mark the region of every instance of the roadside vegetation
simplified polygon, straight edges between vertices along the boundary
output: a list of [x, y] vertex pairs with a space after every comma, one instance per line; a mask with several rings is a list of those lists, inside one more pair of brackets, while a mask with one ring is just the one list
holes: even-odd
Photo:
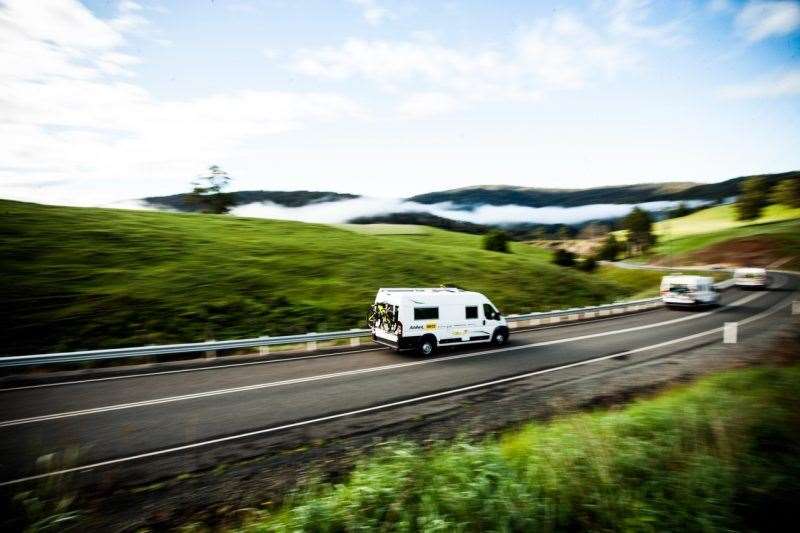
[[476, 444], [465, 441], [440, 445], [426, 450], [409, 443], [390, 444], [374, 456], [364, 459], [344, 482], [334, 485], [315, 483], [294, 493], [279, 510], [259, 512], [242, 530], [247, 531], [689, 531], [773, 530], [794, 520], [794, 505], [800, 495], [800, 419], [796, 416], [800, 409], [800, 366], [730, 371], [634, 404], [623, 409], [572, 415], [547, 423], [535, 423]]
[[408, 234], [366, 234], [324, 225], [210, 215], [45, 206], [0, 200], [0, 261], [3, 273], [0, 289], [3, 313], [0, 353], [7, 355], [285, 334], [363, 327], [366, 312], [378, 287], [454, 285], [486, 293], [505, 314], [606, 303], [658, 287], [659, 272], [638, 273], [632, 283], [623, 283], [606, 268], [592, 274], [550, 265], [550, 250], [508, 241], [509, 254], [482, 250], [480, 236], [416, 227]]

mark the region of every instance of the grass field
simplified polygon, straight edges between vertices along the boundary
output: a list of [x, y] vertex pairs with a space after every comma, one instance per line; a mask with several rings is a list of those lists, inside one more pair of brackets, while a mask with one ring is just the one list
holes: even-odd
[[737, 221], [735, 206], [731, 204], [704, 209], [683, 217], [661, 221], [655, 224], [654, 232], [665, 240], [669, 240], [693, 235], [714, 233], [735, 228], [792, 220], [800, 219], [800, 208], [792, 208], [781, 205], [771, 205], [766, 208], [759, 219], [748, 221]]
[[[699, 211], [688, 216], [657, 223], [656, 230], [659, 234], [658, 242], [643, 260], [650, 260], [655, 256], [672, 257], [677, 263], [713, 246], [722, 250], [729, 244], [730, 252], [734, 254], [737, 246], [744, 246], [743, 240], [760, 241], [764, 248], [763, 254], [771, 259], [784, 258], [793, 258], [790, 262], [785, 264], [786, 268], [800, 267], [800, 209], [793, 209], [778, 205], [772, 205], [765, 209], [763, 217], [752, 221], [736, 221], [734, 206], [719, 206]], [[714, 253], [708, 258], [713, 261]]]
[[448, 283], [486, 293], [505, 314], [603, 303], [653, 290], [661, 276], [657, 273], [618, 273], [606, 267], [591, 275], [549, 264], [550, 251], [512, 242], [513, 255], [481, 251], [479, 236], [429, 229], [399, 236], [395, 227], [374, 236], [324, 225], [207, 215], [44, 206], [0, 200], [0, 259], [3, 274], [0, 289], [4, 319], [0, 342], [0, 354], [19, 354], [296, 333], [363, 327], [366, 311], [380, 286], [437, 286]]
[[336, 485], [313, 484], [290, 497], [284, 507], [258, 515], [241, 529], [247, 531], [724, 531], [775, 530], [794, 520], [794, 508], [800, 493], [800, 398], [800, 366], [732, 371], [709, 378], [619, 410], [572, 415], [549, 423], [534, 423], [483, 443], [456, 442], [424, 450], [412, 444], [397, 443], [362, 461], [345, 481]]

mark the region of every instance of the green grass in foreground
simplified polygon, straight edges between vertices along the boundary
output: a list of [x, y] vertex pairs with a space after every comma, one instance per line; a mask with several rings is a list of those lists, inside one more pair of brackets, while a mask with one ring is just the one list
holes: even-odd
[[659, 273], [614, 274], [612, 268], [589, 274], [549, 264], [550, 252], [529, 245], [512, 244], [513, 255], [482, 251], [479, 236], [429, 229], [425, 233], [369, 235], [322, 225], [221, 216], [45, 206], [0, 200], [0, 295], [4, 316], [0, 339], [0, 354], [6, 355], [312, 332], [363, 327], [364, 316], [379, 286], [437, 286], [449, 283], [486, 293], [505, 314], [605, 303], [658, 286]]
[[769, 530], [793, 522], [800, 489], [800, 367], [733, 370], [637, 403], [624, 409], [572, 415], [547, 423], [533, 423], [498, 438], [475, 444], [464, 442], [442, 445], [426, 451], [409, 443], [395, 443], [359, 464], [345, 483], [334, 485], [314, 484], [291, 496], [284, 508], [258, 516], [242, 529], [246, 531], [698, 531]]

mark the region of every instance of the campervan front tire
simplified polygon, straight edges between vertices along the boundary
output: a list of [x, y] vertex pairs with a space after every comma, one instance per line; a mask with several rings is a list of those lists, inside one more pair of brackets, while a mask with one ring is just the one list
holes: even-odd
[[425, 356], [429, 356], [433, 354], [436, 350], [437, 344], [436, 338], [432, 335], [424, 335], [421, 340], [419, 344], [417, 350], [419, 354]]
[[492, 344], [499, 346], [505, 345], [508, 341], [509, 331], [505, 328], [500, 327], [495, 331], [492, 338]]

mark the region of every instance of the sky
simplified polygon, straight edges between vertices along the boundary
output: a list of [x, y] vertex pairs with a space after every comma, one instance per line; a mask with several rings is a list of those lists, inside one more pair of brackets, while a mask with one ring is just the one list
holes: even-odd
[[742, 175], [800, 169], [800, 2], [792, 0], [675, 0], [576, 0], [567, 2], [458, 0], [136, 0], [0, 0], [0, 197], [68, 205], [121, 205], [130, 199], [183, 192], [209, 165], [217, 164], [229, 173], [235, 190], [328, 190], [397, 199], [430, 191], [484, 184], [569, 188], [658, 181], [716, 181]]

